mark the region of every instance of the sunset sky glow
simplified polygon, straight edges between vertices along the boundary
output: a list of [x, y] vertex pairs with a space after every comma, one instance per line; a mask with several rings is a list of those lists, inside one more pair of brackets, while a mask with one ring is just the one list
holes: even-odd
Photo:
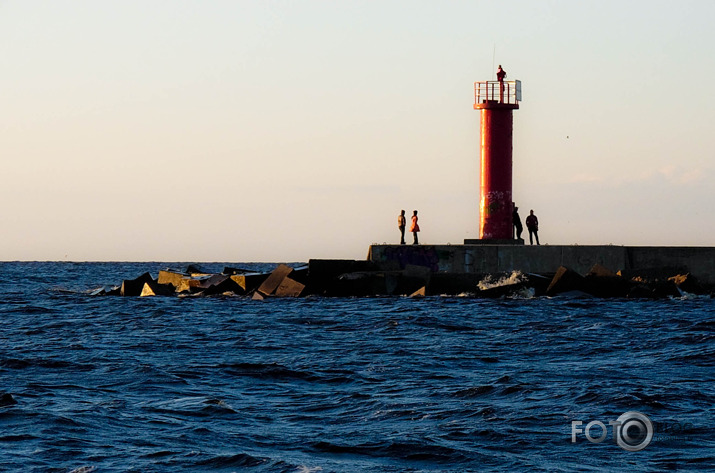
[[400, 209], [419, 209], [422, 243], [458, 243], [477, 236], [479, 195], [479, 113], [472, 109], [474, 81], [493, 80], [497, 63], [523, 84], [523, 102], [514, 115], [514, 199], [525, 217], [532, 208], [539, 217], [541, 244], [715, 245], [715, 131], [715, 2], [705, 1], [364, 1], [160, 1], [0, 0], [0, 133], [2, 242], [0, 260], [229, 261], [305, 261], [309, 258], [364, 258], [370, 243], [399, 242], [396, 220]]

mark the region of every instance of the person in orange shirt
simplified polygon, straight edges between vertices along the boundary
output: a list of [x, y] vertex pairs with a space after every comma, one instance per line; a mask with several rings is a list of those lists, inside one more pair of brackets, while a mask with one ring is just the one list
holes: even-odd
[[418, 236], [417, 234], [420, 230], [418, 223], [417, 210], [413, 210], [412, 222], [410, 230], [413, 234], [413, 238], [414, 238], [413, 244], [419, 244], [418, 241]]

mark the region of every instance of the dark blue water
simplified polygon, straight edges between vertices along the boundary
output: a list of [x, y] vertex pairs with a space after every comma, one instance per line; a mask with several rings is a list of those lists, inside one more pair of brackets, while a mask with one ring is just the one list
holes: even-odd
[[[715, 303], [710, 297], [656, 301], [540, 299], [494, 301], [463, 298], [277, 299], [260, 302], [237, 297], [200, 299], [92, 297], [80, 292], [164, 268], [167, 264], [0, 263], [0, 391], [11, 393], [17, 404], [0, 407], [0, 472], [192, 472], [215, 471], [292, 472], [643, 471], [703, 471], [715, 469]], [[645, 449], [635, 452], [618, 447], [609, 432], [604, 443], [590, 443], [581, 432], [572, 444], [572, 421], [609, 421], [632, 409], [647, 415], [660, 431]], [[208, 270], [220, 271], [223, 265], [206, 265]]]

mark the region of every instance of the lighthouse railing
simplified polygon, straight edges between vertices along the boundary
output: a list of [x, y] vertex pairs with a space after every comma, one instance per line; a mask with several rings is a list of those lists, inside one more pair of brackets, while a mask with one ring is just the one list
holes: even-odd
[[474, 82], [474, 88], [475, 106], [478, 104], [493, 102], [518, 105], [521, 100], [521, 81], [517, 80], [513, 81], [490, 81]]

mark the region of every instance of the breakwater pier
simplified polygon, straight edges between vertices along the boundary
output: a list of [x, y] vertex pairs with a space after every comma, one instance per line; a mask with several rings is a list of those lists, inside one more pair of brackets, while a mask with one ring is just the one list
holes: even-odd
[[458, 295], [489, 298], [569, 295], [591, 297], [646, 298], [681, 297], [688, 294], [712, 295], [715, 290], [715, 247], [655, 247], [552, 245], [535, 246], [513, 245], [466, 244], [462, 245], [371, 245], [365, 260], [333, 259], [311, 259], [307, 264], [298, 266], [278, 265], [270, 272], [260, 273], [228, 267], [220, 273], [208, 273], [192, 266], [185, 269], [168, 268], [160, 270], [156, 279], [149, 272], [112, 288], [99, 288], [93, 295], [202, 297], [211, 296], [240, 296], [261, 300], [274, 297], [300, 297], [311, 296], [344, 297]]

